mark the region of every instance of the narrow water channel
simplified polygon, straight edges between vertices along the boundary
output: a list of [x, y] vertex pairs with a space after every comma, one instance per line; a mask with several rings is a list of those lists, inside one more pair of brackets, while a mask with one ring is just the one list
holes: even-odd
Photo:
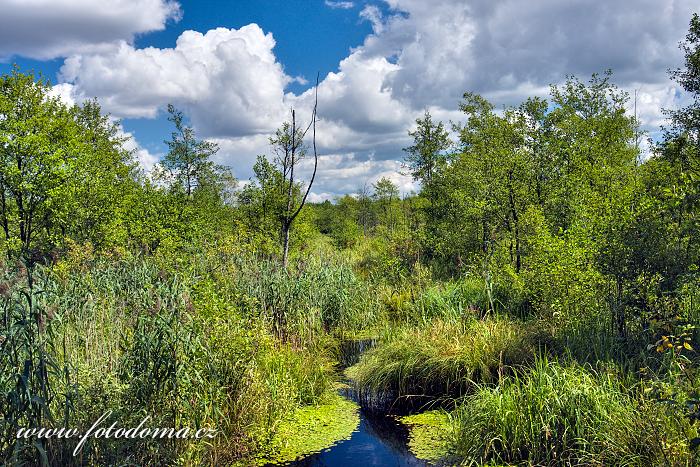
[[[323, 451], [308, 456], [287, 465], [298, 467], [333, 467], [360, 466], [364, 467], [375, 466], [424, 466], [429, 465], [424, 461], [418, 459], [408, 450], [408, 429], [393, 417], [387, 414], [385, 410], [367, 406], [353, 389], [346, 389], [340, 392], [345, 397], [356, 402], [360, 405], [360, 422], [358, 427], [349, 439], [342, 441]], [[361, 353], [375, 345], [373, 340], [344, 341], [341, 347], [341, 359], [340, 364], [343, 369], [357, 362]]]

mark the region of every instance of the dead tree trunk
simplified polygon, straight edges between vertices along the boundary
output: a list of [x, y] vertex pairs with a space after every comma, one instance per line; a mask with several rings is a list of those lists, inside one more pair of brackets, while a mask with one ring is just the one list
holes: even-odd
[[292, 112], [292, 133], [291, 151], [288, 170], [289, 174], [285, 215], [282, 223], [283, 259], [283, 266], [286, 270], [288, 266], [289, 254], [289, 243], [291, 227], [294, 221], [304, 206], [314, 181], [317, 170], [318, 162], [318, 158], [316, 144], [316, 123], [318, 92], [319, 76], [317, 75], [315, 95], [315, 101], [312, 113], [311, 121], [304, 132], [302, 134], [300, 139], [304, 137], [310, 128], [312, 131], [312, 144], [314, 159], [314, 167], [310, 181], [302, 199], [299, 205], [295, 210], [293, 209], [294, 201], [294, 169], [295, 165], [298, 161], [296, 152], [302, 141], [296, 141], [296, 122], [294, 109]]

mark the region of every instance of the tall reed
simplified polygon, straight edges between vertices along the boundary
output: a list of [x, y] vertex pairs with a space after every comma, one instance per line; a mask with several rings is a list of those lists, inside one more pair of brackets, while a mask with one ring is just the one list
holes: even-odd
[[[679, 431], [678, 420], [663, 416], [663, 411], [636, 397], [613, 372], [594, 372], [574, 364], [562, 365], [556, 362], [538, 359], [531, 370], [524, 370], [505, 380], [497, 387], [480, 386], [474, 394], [465, 398], [455, 414], [455, 429], [454, 446], [460, 456], [476, 464], [492, 462], [498, 463], [540, 465], [668, 465], [670, 457], [665, 450]], [[691, 461], [687, 449], [674, 453], [673, 458], [680, 466]]]

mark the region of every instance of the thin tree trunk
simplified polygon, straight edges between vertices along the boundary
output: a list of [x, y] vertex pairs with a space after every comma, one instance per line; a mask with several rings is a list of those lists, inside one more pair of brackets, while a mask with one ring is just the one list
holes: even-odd
[[292, 152], [290, 176], [290, 182], [288, 196], [287, 212], [283, 226], [283, 265], [286, 270], [288, 262], [289, 234], [292, 224], [304, 206], [316, 176], [318, 164], [318, 157], [316, 143], [316, 122], [319, 78], [317, 74], [315, 103], [313, 109], [311, 122], [302, 135], [302, 139], [311, 127], [313, 131], [312, 143], [314, 158], [314, 166], [311, 178], [299, 205], [292, 215], [288, 214], [291, 213], [293, 189], [292, 191], [293, 177], [295, 144], [294, 140], [295, 136], [295, 115], [292, 110], [293, 125], [292, 132]]
[[296, 135], [296, 128], [295, 111], [292, 109], [292, 131], [291, 154], [289, 183], [287, 191], [287, 203], [283, 225], [283, 267], [286, 269], [288, 265], [289, 235], [292, 219], [289, 217], [292, 209], [293, 195], [294, 173], [296, 143], [295, 139]]
[[[511, 211], [511, 215], [513, 219], [514, 226], [515, 242], [516, 268], [516, 272], [519, 273], [521, 268], [521, 255], [519, 225], [519, 219], [516, 207], [514, 196], [514, 191], [512, 185], [512, 180], [513, 176], [512, 171], [509, 175], [509, 198]], [[511, 254], [511, 262], [512, 260], [512, 252]]]
[[283, 236], [283, 267], [286, 269], [288, 266], [289, 243], [290, 224], [289, 224], [284, 227]]
[[0, 192], [2, 204], [2, 225], [6, 240], [9, 240], [10, 235], [9, 233], [9, 229], [7, 211], [7, 207], [5, 189], [3, 185]]

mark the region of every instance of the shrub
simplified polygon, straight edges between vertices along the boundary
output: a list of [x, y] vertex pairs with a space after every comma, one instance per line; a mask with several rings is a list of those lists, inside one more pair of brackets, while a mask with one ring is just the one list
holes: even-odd
[[487, 304], [483, 282], [473, 278], [466, 278], [458, 281], [435, 285], [426, 289], [418, 296], [413, 305], [414, 315], [417, 320], [424, 323], [436, 318], [440, 318], [444, 320], [459, 320], [472, 318], [486, 308]]

